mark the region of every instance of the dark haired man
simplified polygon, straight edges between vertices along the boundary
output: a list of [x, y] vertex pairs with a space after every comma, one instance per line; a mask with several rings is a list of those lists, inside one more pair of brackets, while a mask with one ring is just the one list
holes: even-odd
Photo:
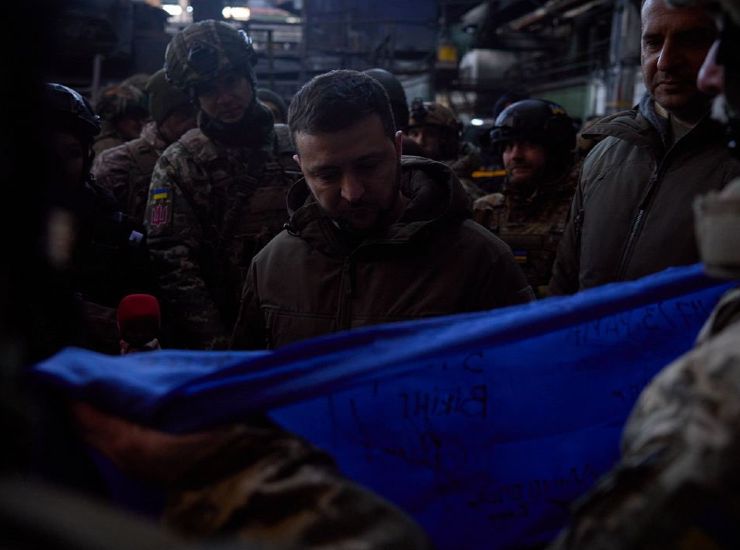
[[470, 220], [463, 188], [445, 165], [424, 159], [401, 157], [401, 133], [396, 131], [387, 94], [376, 80], [359, 72], [342, 70], [318, 76], [303, 87], [294, 98], [289, 109], [289, 124], [298, 153], [295, 157], [305, 177], [290, 190], [287, 201], [292, 214], [288, 227], [255, 257], [245, 283], [239, 318], [233, 336], [233, 347], [276, 347], [312, 336], [377, 323], [487, 309], [529, 301], [533, 294], [505, 244]]
[[696, 87], [697, 73], [717, 33], [715, 21], [698, 7], [671, 8], [662, 0], [646, 0], [642, 6], [641, 66], [648, 91], [637, 108], [613, 115], [594, 125], [583, 137], [601, 139], [585, 159], [568, 226], [559, 247], [550, 288], [554, 294], [569, 293], [610, 282], [636, 279], [672, 266], [691, 264], [699, 260], [692, 224], [691, 202], [696, 195], [721, 188], [740, 173], [740, 163], [732, 158], [724, 146], [723, 128], [709, 117], [710, 98]]

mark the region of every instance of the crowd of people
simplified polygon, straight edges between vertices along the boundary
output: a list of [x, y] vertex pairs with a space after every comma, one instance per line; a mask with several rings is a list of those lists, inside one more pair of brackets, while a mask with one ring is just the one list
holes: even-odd
[[[621, 281], [704, 260], [711, 274], [734, 279], [740, 272], [740, 156], [736, 139], [740, 106], [740, 10], [733, 1], [645, 0], [642, 6], [641, 66], [647, 91], [635, 108], [598, 119], [581, 131], [561, 105], [538, 98], [516, 98], [501, 109], [483, 146], [462, 141], [460, 122], [448, 106], [418, 99], [408, 102], [399, 80], [384, 69], [332, 71], [309, 80], [287, 104], [277, 93], [259, 87], [254, 69], [256, 56], [248, 35], [221, 21], [200, 21], [177, 33], [169, 43], [161, 71], [104, 88], [94, 106], [76, 90], [56, 83], [45, 84], [43, 102], [53, 178], [43, 247], [50, 266], [64, 280], [80, 325], [64, 334], [39, 329], [33, 336], [34, 360], [46, 357], [68, 344], [112, 354], [155, 351], [164, 348], [211, 350], [272, 349], [319, 335], [374, 324], [505, 307]], [[212, 432], [175, 437], [126, 422], [79, 402], [66, 407], [80, 438], [126, 472], [153, 480], [168, 493], [161, 521], [179, 534], [199, 538], [228, 533], [267, 547], [427, 548], [433, 544], [406, 514], [340, 475], [329, 457], [260, 414]], [[740, 300], [736, 291], [724, 298], [709, 320], [694, 351], [668, 367], [644, 392], [626, 427], [621, 464], [578, 505], [573, 522], [555, 543], [557, 548], [701, 547], [733, 547], [738, 543], [735, 451], [737, 447]], [[475, 182], [482, 154], [494, 157], [507, 174], [503, 185], [493, 193]], [[577, 137], [589, 143], [579, 152]]]

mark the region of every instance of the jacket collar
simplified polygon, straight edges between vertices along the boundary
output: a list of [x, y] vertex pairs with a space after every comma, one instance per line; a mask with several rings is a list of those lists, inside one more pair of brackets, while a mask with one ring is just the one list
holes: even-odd
[[289, 189], [287, 200], [290, 219], [287, 231], [299, 236], [316, 248], [332, 255], [347, 255], [357, 248], [375, 245], [407, 243], [414, 240], [441, 224], [457, 219], [461, 220], [470, 216], [469, 200], [460, 183], [447, 166], [441, 163], [419, 157], [403, 156], [401, 162], [401, 192], [409, 201], [399, 220], [387, 228], [384, 232], [367, 238], [360, 242], [353, 242], [326, 214], [312, 195], [304, 179], [300, 180]]
[[[588, 139], [602, 139], [606, 137], [614, 137], [628, 141], [638, 146], [651, 149], [659, 159], [668, 152], [671, 141], [671, 135], [670, 122], [656, 113], [652, 97], [646, 93], [637, 106], [630, 110], [621, 112], [608, 116], [592, 126], [583, 136]], [[678, 143], [692, 142], [698, 139], [709, 143], [715, 141], [719, 135], [718, 130], [718, 125], [707, 113]]]
[[158, 153], [161, 155], [162, 153], [169, 145], [162, 136], [158, 129], [156, 122], [151, 121], [146, 124], [142, 130], [140, 137], [151, 147]]

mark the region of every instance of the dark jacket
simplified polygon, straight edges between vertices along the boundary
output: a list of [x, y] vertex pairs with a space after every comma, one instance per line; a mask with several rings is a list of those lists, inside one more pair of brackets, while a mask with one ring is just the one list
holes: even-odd
[[611, 116], [594, 125], [585, 137], [602, 139], [585, 160], [567, 228], [559, 246], [550, 287], [552, 294], [565, 294], [610, 282], [636, 279], [672, 266], [699, 262], [693, 227], [692, 201], [698, 195], [721, 188], [740, 173], [740, 162], [732, 158], [726, 148], [722, 126], [707, 116], [671, 147], [669, 123], [656, 115], [652, 99], [646, 96], [638, 108]]
[[460, 184], [444, 164], [415, 157], [402, 157], [401, 191], [410, 200], [402, 217], [381, 235], [351, 244], [310, 195], [307, 185], [302, 179], [289, 191], [288, 202], [292, 214], [289, 228], [268, 244], [254, 259], [245, 284], [240, 313], [233, 336], [233, 347], [276, 347], [313, 336], [366, 325], [494, 308], [530, 301], [533, 294], [509, 249], [503, 242], [469, 219], [468, 200]]

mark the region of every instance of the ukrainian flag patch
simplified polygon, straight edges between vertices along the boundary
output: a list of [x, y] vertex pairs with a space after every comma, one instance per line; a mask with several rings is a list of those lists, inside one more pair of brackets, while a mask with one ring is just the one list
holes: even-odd
[[166, 200], [169, 196], [169, 190], [166, 188], [158, 188], [152, 190], [150, 194], [153, 200]]

